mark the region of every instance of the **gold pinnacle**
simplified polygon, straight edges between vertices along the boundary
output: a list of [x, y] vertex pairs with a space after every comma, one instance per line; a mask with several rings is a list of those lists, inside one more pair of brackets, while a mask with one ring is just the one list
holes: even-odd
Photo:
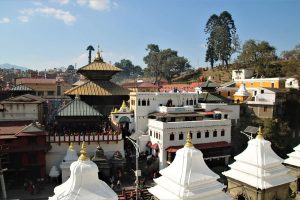
[[69, 148], [70, 150], [74, 150], [74, 147], [72, 142], [71, 141]]
[[89, 159], [89, 157], [87, 155], [87, 148], [85, 142], [82, 143], [81, 152], [80, 150], [81, 156], [80, 154], [79, 160], [84, 161], [90, 160]]
[[260, 125], [258, 131], [256, 138], [257, 139], [264, 139], [262, 129]]
[[186, 144], [183, 146], [189, 148], [193, 147], [191, 136], [189, 131], [187, 134]]

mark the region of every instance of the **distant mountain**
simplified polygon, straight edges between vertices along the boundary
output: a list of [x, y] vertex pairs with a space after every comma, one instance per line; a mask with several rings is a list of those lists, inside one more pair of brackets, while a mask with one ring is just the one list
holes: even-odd
[[3, 63], [5, 64], [0, 64], [0, 68], [5, 69], [12, 69], [10, 68], [19, 69], [24, 71], [28, 70], [28, 68], [21, 66], [11, 64], [7, 63]]

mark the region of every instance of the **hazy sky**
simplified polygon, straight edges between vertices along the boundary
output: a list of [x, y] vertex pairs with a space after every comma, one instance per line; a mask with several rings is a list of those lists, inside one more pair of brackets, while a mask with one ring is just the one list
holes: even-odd
[[179, 55], [187, 58], [194, 67], [209, 65], [204, 62], [205, 54], [206, 36], [204, 32], [204, 27], [207, 20], [212, 14], [219, 14], [225, 10], [229, 11], [232, 15], [236, 25], [238, 34], [242, 42], [249, 39], [266, 40], [276, 47], [278, 55], [284, 50], [292, 49], [295, 45], [300, 43], [300, 0], [259, 0], [255, 1], [233, 0], [96, 0], [0, 0], [0, 63], [9, 63], [23, 66], [33, 69], [41, 69], [59, 67], [77, 63], [77, 68], [87, 63], [87, 56], [86, 47], [91, 44], [96, 49], [99, 44], [105, 61], [114, 63], [124, 58], [132, 60], [133, 64], [144, 66], [143, 58], [147, 53], [146, 46], [151, 43], [158, 44], [160, 48], [171, 48], [178, 51]]

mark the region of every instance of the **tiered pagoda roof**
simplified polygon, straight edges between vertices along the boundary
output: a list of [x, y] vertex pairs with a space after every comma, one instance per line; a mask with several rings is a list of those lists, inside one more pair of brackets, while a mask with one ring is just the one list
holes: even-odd
[[95, 60], [91, 63], [79, 69], [78, 72], [86, 77], [89, 81], [77, 86], [70, 89], [65, 92], [66, 95], [74, 95], [97, 96], [105, 96], [124, 95], [128, 95], [130, 91], [109, 81], [113, 75], [121, 71], [122, 70], [110, 64], [104, 62], [98, 50]]
[[300, 167], [300, 144], [294, 148], [294, 152], [291, 153], [287, 155], [290, 157], [288, 158], [283, 162], [286, 164], [291, 165], [296, 167]]

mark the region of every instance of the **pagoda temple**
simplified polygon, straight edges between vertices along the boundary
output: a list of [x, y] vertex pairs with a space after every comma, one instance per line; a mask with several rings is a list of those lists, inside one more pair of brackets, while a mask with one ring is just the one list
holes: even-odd
[[79, 73], [86, 77], [87, 81], [70, 89], [65, 92], [65, 94], [73, 98], [77, 95], [80, 95], [82, 100], [95, 108], [102, 114], [105, 116], [108, 116], [113, 108], [121, 105], [123, 100], [129, 100], [129, 90], [125, 89], [122, 87], [110, 81], [113, 75], [123, 70], [104, 62], [101, 56], [99, 50], [93, 62], [89, 64], [84, 66], [78, 70], [78, 74]]
[[83, 141], [82, 146], [80, 153], [81, 154], [77, 161], [73, 162], [70, 167], [71, 174], [69, 179], [65, 182], [54, 189], [54, 196], [50, 197], [49, 196], [49, 200], [117, 200], [118, 198], [117, 194], [104, 182], [98, 179], [98, 168], [96, 164], [90, 160], [87, 154], [86, 144]]
[[288, 173], [288, 169], [282, 164], [283, 160], [271, 149], [271, 142], [265, 140], [262, 134], [261, 128], [259, 128], [258, 134], [255, 139], [250, 140], [248, 143], [248, 147], [240, 154], [235, 157], [236, 162], [230, 165], [229, 164], [230, 170], [222, 173], [228, 178], [228, 190], [234, 199], [244, 200], [245, 199], [271, 200], [272, 199], [288, 199], [289, 195], [289, 184], [297, 179]]
[[173, 162], [167, 167], [160, 171], [161, 177], [154, 179], [157, 185], [149, 189], [149, 192], [154, 195], [156, 199], [163, 200], [199, 200], [197, 199], [206, 200], [229, 200], [231, 197], [222, 192], [222, 190], [225, 186], [218, 182], [217, 180], [219, 176], [209, 169], [204, 160], [203, 155], [201, 151], [195, 148], [191, 142], [191, 137], [189, 132], [187, 136], [187, 141], [184, 147], [180, 149], [176, 152], [176, 156]]

